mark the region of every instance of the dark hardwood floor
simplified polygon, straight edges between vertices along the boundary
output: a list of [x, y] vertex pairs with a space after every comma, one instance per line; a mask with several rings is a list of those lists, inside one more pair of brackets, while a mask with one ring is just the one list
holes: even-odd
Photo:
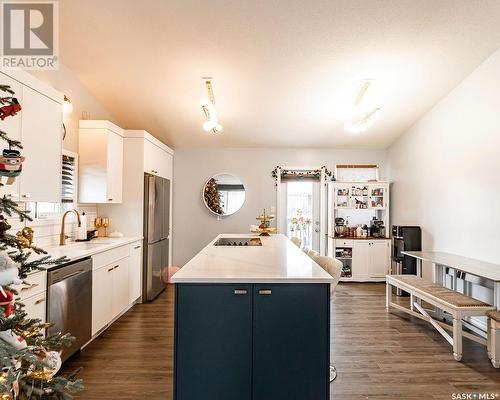
[[[497, 393], [500, 400], [500, 371], [493, 368], [487, 358], [485, 348], [464, 338], [464, 357], [461, 363], [454, 361], [450, 346], [437, 332], [426, 323], [399, 312], [385, 313], [385, 286], [381, 284], [340, 284], [335, 294], [332, 313], [332, 363], [337, 367], [338, 377], [331, 385], [331, 399], [383, 399], [387, 400], [408, 399], [452, 399], [452, 393]], [[85, 367], [80, 376], [85, 380], [86, 390], [80, 395], [79, 399], [129, 399], [172, 400], [173, 340], [173, 287], [152, 303], [135, 306], [85, 349], [67, 362], [64, 367], [64, 372], [70, 372], [78, 366]]]

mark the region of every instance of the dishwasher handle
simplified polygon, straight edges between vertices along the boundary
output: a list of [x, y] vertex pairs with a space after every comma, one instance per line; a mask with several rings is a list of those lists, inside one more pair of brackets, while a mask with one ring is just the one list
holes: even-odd
[[62, 277], [57, 278], [52, 281], [52, 284], [56, 284], [57, 283], [75, 276], [76, 276], [89, 271], [87, 271], [83, 269], [79, 270], [69, 274]]
[[53, 285], [67, 279], [73, 278], [79, 275], [86, 273], [91, 273], [92, 269], [92, 262], [90, 258], [70, 264], [62, 266], [56, 269], [48, 271], [48, 286]]

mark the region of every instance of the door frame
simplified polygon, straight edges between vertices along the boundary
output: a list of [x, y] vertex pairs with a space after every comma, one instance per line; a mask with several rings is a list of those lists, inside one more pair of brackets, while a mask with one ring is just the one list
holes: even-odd
[[326, 166], [312, 167], [308, 166], [304, 167], [290, 166], [278, 166], [276, 169], [276, 195], [277, 193], [276, 202], [276, 222], [278, 233], [286, 234], [286, 226], [283, 230], [281, 215], [287, 211], [282, 208], [282, 192], [283, 188], [281, 178], [281, 172], [283, 169], [290, 170], [320, 170], [320, 196], [319, 219], [320, 223], [319, 228], [320, 229], [319, 236], [320, 234], [319, 245], [320, 255], [326, 255], [327, 243], [327, 186], [328, 182], [326, 174]]

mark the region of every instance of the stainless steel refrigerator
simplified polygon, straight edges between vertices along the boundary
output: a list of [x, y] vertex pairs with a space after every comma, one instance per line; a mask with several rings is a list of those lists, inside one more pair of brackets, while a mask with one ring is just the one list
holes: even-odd
[[166, 287], [161, 280], [161, 276], [168, 276], [168, 268], [170, 233], [170, 180], [149, 174], [145, 174], [144, 182], [145, 186], [144, 217], [144, 253], [143, 298], [144, 301], [150, 301], [157, 297]]

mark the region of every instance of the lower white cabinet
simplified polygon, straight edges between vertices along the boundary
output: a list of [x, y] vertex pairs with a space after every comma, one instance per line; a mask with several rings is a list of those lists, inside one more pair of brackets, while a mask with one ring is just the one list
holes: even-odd
[[142, 270], [142, 241], [137, 241], [130, 244], [122, 246], [97, 254], [93, 256], [92, 309], [92, 335], [95, 335], [121, 314], [141, 296]]
[[108, 265], [97, 268], [93, 271], [92, 296], [92, 335], [97, 333], [128, 307], [129, 303], [129, 258], [127, 257], [116, 261]]
[[25, 305], [25, 310], [29, 318], [38, 319], [45, 323], [46, 321], [46, 317], [47, 295], [45, 291], [36, 295], [30, 297], [24, 300], [23, 301]]
[[353, 240], [352, 261], [352, 280], [357, 281], [364, 281], [385, 280], [385, 277], [389, 270], [390, 262], [390, 240]]
[[141, 295], [142, 279], [142, 241], [137, 241], [139, 242], [132, 243], [130, 247], [129, 279], [129, 303], [131, 304], [135, 302]]
[[127, 308], [129, 304], [129, 258], [125, 258], [116, 263], [113, 267], [112, 276], [113, 282], [112, 305], [112, 319], [116, 318], [119, 314]]
[[112, 276], [113, 266], [105, 266], [93, 271], [92, 284], [92, 335], [93, 335], [106, 326], [112, 320], [112, 302], [113, 278]]

